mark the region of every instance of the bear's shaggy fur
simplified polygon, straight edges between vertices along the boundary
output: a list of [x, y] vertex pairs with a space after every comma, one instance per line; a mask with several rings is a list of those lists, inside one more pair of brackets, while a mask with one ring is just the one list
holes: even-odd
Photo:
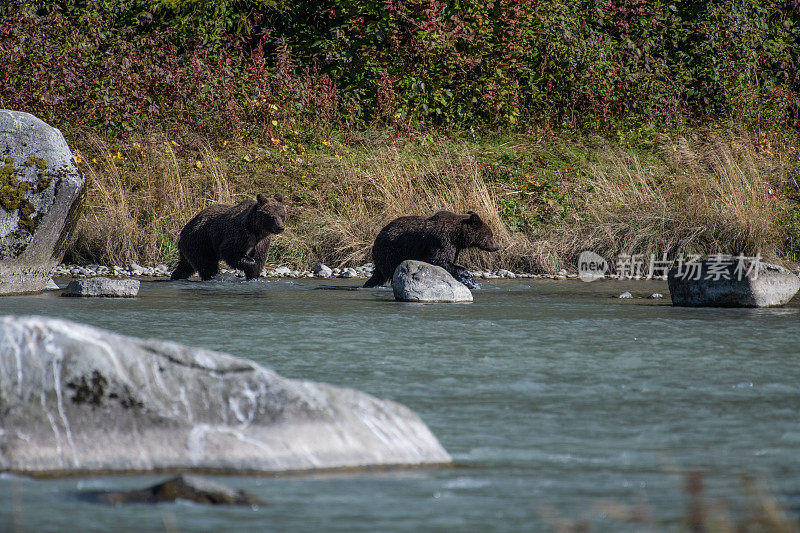
[[454, 213], [447, 211], [441, 211], [430, 217], [416, 216], [409, 216], [397, 218], [384, 227], [377, 236], [372, 249], [372, 255], [375, 269], [371, 278], [365, 283], [364, 287], [375, 287], [385, 283], [391, 279], [396, 268], [402, 261], [411, 259], [426, 262], [444, 268], [459, 281], [471, 289], [478, 287], [470, 272], [456, 263], [459, 254], [462, 250], [472, 247], [491, 252], [499, 250], [499, 246], [495, 243], [492, 232], [488, 225], [480, 219], [479, 215], [471, 211], [464, 215]]
[[180, 260], [170, 279], [176, 280], [188, 278], [196, 271], [204, 281], [214, 277], [218, 272], [218, 264], [221, 258], [232, 268], [243, 270], [247, 279], [257, 278], [260, 274], [265, 262], [272, 234], [284, 232], [286, 212], [281, 194], [270, 198], [258, 193], [257, 200], [247, 199], [235, 205], [221, 204], [214, 204], [203, 210], [190, 220], [181, 231], [179, 241]]

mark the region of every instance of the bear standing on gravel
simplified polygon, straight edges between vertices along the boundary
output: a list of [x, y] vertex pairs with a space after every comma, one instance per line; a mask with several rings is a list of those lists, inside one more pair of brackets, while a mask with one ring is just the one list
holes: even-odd
[[410, 216], [397, 218], [384, 227], [377, 236], [372, 249], [373, 260], [375, 267], [373, 275], [365, 284], [366, 288], [379, 286], [391, 279], [395, 270], [400, 263], [409, 259], [422, 261], [444, 268], [459, 281], [471, 289], [478, 287], [472, 275], [465, 268], [455, 264], [460, 251], [472, 247], [491, 252], [499, 250], [499, 246], [495, 243], [491, 229], [476, 213], [469, 211], [465, 216], [447, 211], [441, 211], [430, 217]]
[[218, 263], [221, 258], [232, 268], [243, 270], [247, 279], [257, 278], [260, 274], [265, 262], [272, 234], [278, 234], [284, 231], [286, 212], [281, 195], [276, 194], [272, 199], [258, 193], [257, 200], [247, 199], [235, 205], [221, 204], [214, 204], [203, 210], [188, 222], [180, 233], [179, 245], [180, 261], [171, 276], [171, 280], [186, 279], [196, 271], [203, 280], [208, 280], [218, 274]]

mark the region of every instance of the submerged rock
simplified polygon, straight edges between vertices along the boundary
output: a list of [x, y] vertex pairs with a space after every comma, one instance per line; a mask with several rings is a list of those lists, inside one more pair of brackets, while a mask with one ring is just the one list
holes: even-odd
[[61, 296], [84, 297], [133, 297], [137, 296], [140, 286], [139, 280], [125, 279], [114, 279], [103, 277], [85, 278], [69, 282]]
[[795, 295], [800, 287], [800, 281], [794, 273], [782, 267], [764, 262], [742, 263], [735, 257], [723, 260], [711, 259], [684, 264], [682, 268], [674, 267], [668, 272], [668, 283], [673, 306], [710, 307], [768, 307], [784, 305]]
[[46, 475], [120, 471], [197, 470], [231, 473], [252, 471], [273, 472], [381, 465], [416, 465], [450, 463], [451, 458], [416, 414], [398, 403], [378, 399], [361, 392], [320, 383], [288, 379], [249, 360], [169, 342], [138, 339], [63, 320], [49, 318], [5, 316], [0, 319], [0, 471]]
[[0, 109], [0, 295], [39, 292], [43, 291], [63, 256], [68, 239], [77, 220], [79, 208], [84, 195], [84, 179], [76, 165], [70, 149], [60, 131], [28, 113]]
[[474, 300], [469, 289], [450, 275], [444, 268], [415, 260], [405, 260], [395, 270], [392, 283], [395, 298], [400, 301], [419, 302], [470, 302]]
[[180, 475], [148, 488], [128, 491], [109, 491], [85, 493], [84, 496], [101, 503], [112, 505], [131, 503], [154, 503], [173, 502], [177, 500], [189, 501], [202, 504], [225, 505], [263, 505], [263, 502], [254, 496], [242, 490], [235, 490], [198, 476], [188, 475]]

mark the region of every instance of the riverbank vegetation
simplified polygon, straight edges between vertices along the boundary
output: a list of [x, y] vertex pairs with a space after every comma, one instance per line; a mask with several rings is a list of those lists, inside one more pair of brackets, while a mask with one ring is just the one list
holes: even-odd
[[772, 1], [720, 5], [698, 1], [584, 0], [577, 2], [493, 2], [416, 0], [311, 2], [176, 0], [66, 0], [43, 5], [17, 0], [0, 8], [0, 50], [9, 60], [0, 65], [0, 106], [31, 112], [63, 130], [88, 180], [86, 205], [67, 260], [109, 264], [175, 262], [177, 232], [196, 211], [214, 201], [235, 201], [262, 191], [283, 193], [290, 200], [288, 232], [273, 241], [270, 262], [302, 266], [319, 260], [336, 266], [367, 261], [372, 239], [382, 225], [399, 214], [476, 209], [492, 224], [504, 251], [470, 256], [472, 265], [548, 272], [573, 265], [580, 250], [593, 249], [602, 255], [737, 252], [790, 262], [800, 259], [800, 145], [797, 134], [800, 87], [797, 53], [800, 19], [797, 3]]

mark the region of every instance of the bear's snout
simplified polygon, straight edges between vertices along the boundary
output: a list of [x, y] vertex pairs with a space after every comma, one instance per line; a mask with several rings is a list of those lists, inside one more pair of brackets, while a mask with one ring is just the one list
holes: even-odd
[[282, 223], [275, 223], [273, 226], [273, 233], [277, 234], [282, 233], [285, 229], [285, 225]]
[[500, 250], [500, 246], [496, 244], [493, 240], [490, 240], [490, 241], [486, 243], [482, 246], [480, 248], [485, 251], [490, 252], [495, 252]]

